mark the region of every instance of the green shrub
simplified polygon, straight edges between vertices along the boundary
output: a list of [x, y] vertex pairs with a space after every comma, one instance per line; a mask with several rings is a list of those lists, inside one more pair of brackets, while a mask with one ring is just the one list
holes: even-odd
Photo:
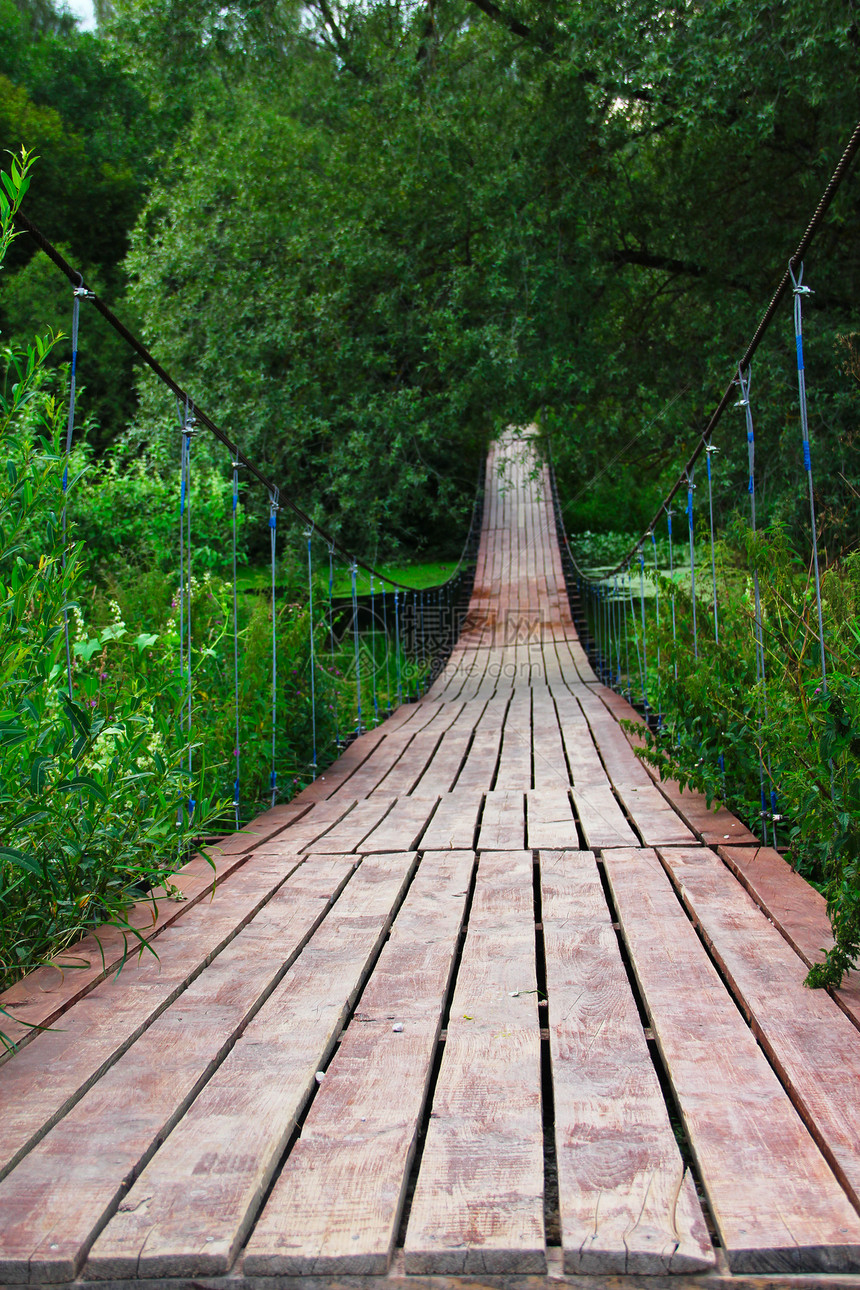
[[[195, 827], [201, 828], [221, 809], [205, 795], [201, 776], [191, 780], [183, 770], [188, 750], [176, 732], [184, 695], [174, 667], [126, 670], [121, 683], [97, 694], [97, 678], [77, 667], [70, 694], [66, 669], [65, 621], [74, 614], [85, 583], [80, 544], [64, 544], [61, 521], [64, 463], [60, 445], [65, 409], [53, 395], [46, 362], [52, 343], [40, 340], [24, 352], [5, 350], [0, 412], [0, 567], [3, 573], [3, 601], [0, 617], [0, 989], [98, 924], [106, 921], [128, 927], [124, 911], [145, 890], [158, 885], [175, 866], [185, 846], [179, 803], [195, 798]], [[0, 203], [1, 224], [0, 259], [11, 241], [13, 215], [26, 191], [29, 166], [26, 156], [2, 177], [7, 195]], [[88, 642], [75, 642], [75, 661], [92, 663], [96, 652]], [[130, 648], [143, 653], [147, 643], [137, 639]], [[103, 653], [108, 641], [100, 638], [97, 648]]]
[[[860, 956], [860, 552], [827, 570], [822, 579], [827, 681], [822, 680], [815, 594], [808, 565], [795, 550], [781, 524], [755, 534], [737, 522], [720, 552], [719, 643], [714, 641], [712, 612], [703, 598], [710, 593], [710, 578], [706, 576], [698, 609], [698, 659], [693, 653], [690, 594], [661, 577], [662, 616], [659, 634], [662, 664], [658, 672], [651, 648], [648, 689], [663, 719], [660, 731], [648, 732], [645, 758], [665, 775], [729, 803], [764, 840], [770, 832], [796, 866], [825, 893], [836, 944], [808, 975], [809, 985], [836, 985]], [[756, 669], [754, 571], [758, 573], [765, 666], [763, 679]], [[667, 606], [673, 589], [678, 635], [675, 648]]]

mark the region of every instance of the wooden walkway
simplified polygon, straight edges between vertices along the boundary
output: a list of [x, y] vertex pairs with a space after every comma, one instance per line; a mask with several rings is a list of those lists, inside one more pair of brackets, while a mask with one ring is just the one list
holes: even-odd
[[39, 970], [3, 998], [21, 1023], [49, 1024], [46, 1033], [16, 1027], [22, 1048], [0, 1067], [0, 1283], [223, 1286], [390, 1286], [703, 1285], [860, 1285], [860, 992], [854, 982], [834, 997], [802, 987], [807, 965], [830, 940], [822, 900], [733, 817], [650, 777], [617, 722], [632, 711], [592, 675], [567, 609], [545, 473], [533, 471], [527, 445], [509, 440], [492, 457], [479, 565], [467, 629], [431, 693], [363, 736], [299, 799], [270, 811], [219, 847], [214, 895], [211, 868], [196, 858], [176, 878], [187, 900], [162, 902], [153, 930], [159, 961], [148, 955], [115, 973], [124, 946], [116, 932], [83, 943], [65, 965]]

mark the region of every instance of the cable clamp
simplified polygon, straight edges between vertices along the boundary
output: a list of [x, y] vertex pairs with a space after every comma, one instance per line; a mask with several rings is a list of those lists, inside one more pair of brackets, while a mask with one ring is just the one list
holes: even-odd
[[719, 452], [719, 446], [712, 444], [706, 444], [706, 453], [709, 454]]
[[82, 285], [81, 286], [73, 288], [73, 295], [79, 299], [95, 299], [95, 293]]

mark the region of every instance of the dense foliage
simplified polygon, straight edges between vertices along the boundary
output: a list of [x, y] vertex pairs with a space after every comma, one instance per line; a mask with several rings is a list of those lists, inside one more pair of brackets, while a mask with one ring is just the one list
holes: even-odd
[[[83, 34], [47, 0], [0, 0], [0, 143], [14, 151], [23, 143], [41, 155], [27, 210], [248, 454], [354, 549], [372, 558], [457, 555], [485, 440], [499, 425], [538, 422], [556, 467], [568, 528], [609, 553], [612, 531], [646, 525], [724, 388], [855, 123], [860, 44], [854, 0], [618, 0], [99, 0], [100, 33]], [[758, 749], [766, 741], [797, 857], [826, 886], [847, 956], [854, 945], [856, 783], [854, 609], [834, 607], [851, 580], [860, 519], [857, 456], [860, 171], [850, 173], [807, 259], [806, 363], [822, 559], [835, 664], [833, 689], [816, 697], [789, 631], [774, 628], [773, 729], [759, 733], [743, 584], [753, 552], [736, 536], [724, 652], [688, 661], [670, 713], [674, 768], [740, 805], [757, 800]], [[175, 654], [175, 501], [180, 439], [173, 399], [138, 369], [92, 311], [83, 310], [79, 377], [87, 426], [73, 513], [94, 590], [79, 610], [78, 666], [103, 659], [98, 675], [111, 702], [171, 671]], [[753, 364], [759, 517], [773, 580], [769, 613], [802, 593], [793, 555], [810, 546], [796, 401], [792, 325], [786, 308]], [[229, 462], [201, 435], [194, 448], [202, 666], [199, 715], [228, 731], [230, 664], [224, 577], [230, 565]], [[37, 326], [68, 329], [69, 287], [19, 238], [0, 286], [0, 328], [20, 348]], [[285, 676], [306, 676], [307, 619], [298, 608], [302, 538], [283, 521], [284, 581], [289, 606], [278, 628]], [[724, 419], [713, 477], [718, 529], [745, 509], [746, 442], [741, 419]], [[284, 698], [283, 756], [300, 781], [309, 761], [306, 699], [300, 682]], [[250, 710], [261, 692], [267, 610], [261, 598], [242, 600]], [[243, 485], [239, 560], [259, 564], [268, 544], [266, 495]], [[707, 779], [716, 733], [737, 752], [731, 787]], [[793, 795], [792, 749], [821, 794], [812, 806]], [[68, 342], [43, 347], [60, 391]], [[233, 737], [225, 734], [212, 756], [227, 777]], [[251, 798], [263, 797], [266, 768], [260, 758]], [[260, 712], [241, 737], [259, 744]]]
[[[85, 587], [85, 571], [79, 546], [65, 544], [62, 525], [64, 458], [60, 448], [64, 407], [55, 396], [46, 367], [49, 346], [40, 341], [25, 351], [7, 350], [0, 399], [0, 566], [4, 575], [0, 632], [0, 988], [93, 925], [107, 920], [124, 926], [128, 904], [167, 876], [182, 850], [184, 834], [177, 827], [177, 803], [193, 794], [199, 802], [197, 820], [204, 825], [213, 813], [199, 780], [192, 781], [183, 771], [186, 749], [174, 732], [184, 696], [171, 667], [161, 667], [143, 683], [134, 671], [110, 694], [77, 666], [70, 689], [66, 664], [65, 625]], [[27, 166], [14, 163], [1, 177], [5, 190], [0, 201], [0, 263], [11, 238], [11, 220], [27, 188]], [[125, 647], [133, 654], [144, 652], [150, 642], [142, 636]], [[74, 644], [75, 661], [88, 656], [86, 644]], [[108, 632], [97, 667], [105, 669]]]

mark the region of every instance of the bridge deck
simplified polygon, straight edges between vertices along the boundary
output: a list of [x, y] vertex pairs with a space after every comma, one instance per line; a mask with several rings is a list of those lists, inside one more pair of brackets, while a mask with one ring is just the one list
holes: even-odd
[[830, 937], [821, 899], [727, 812], [709, 813], [699, 797], [653, 781], [617, 722], [631, 710], [595, 680], [569, 617], [544, 472], [533, 471], [527, 448], [508, 441], [488, 464], [488, 498], [469, 627], [430, 693], [360, 739], [298, 800], [267, 813], [218, 849], [218, 885], [198, 858], [176, 878], [186, 902], [163, 901], [153, 929], [158, 955], [127, 963], [117, 979], [121, 937], [84, 941], [66, 967], [41, 969], [5, 995], [23, 1046], [0, 1070], [0, 1281], [6, 1284], [119, 1283], [210, 1286], [331, 1285], [507, 1285], [654, 1283], [655, 1273], [675, 1285], [860, 1284], [860, 1034], [860, 994], [853, 983], [835, 997], [803, 989], [806, 966]]

